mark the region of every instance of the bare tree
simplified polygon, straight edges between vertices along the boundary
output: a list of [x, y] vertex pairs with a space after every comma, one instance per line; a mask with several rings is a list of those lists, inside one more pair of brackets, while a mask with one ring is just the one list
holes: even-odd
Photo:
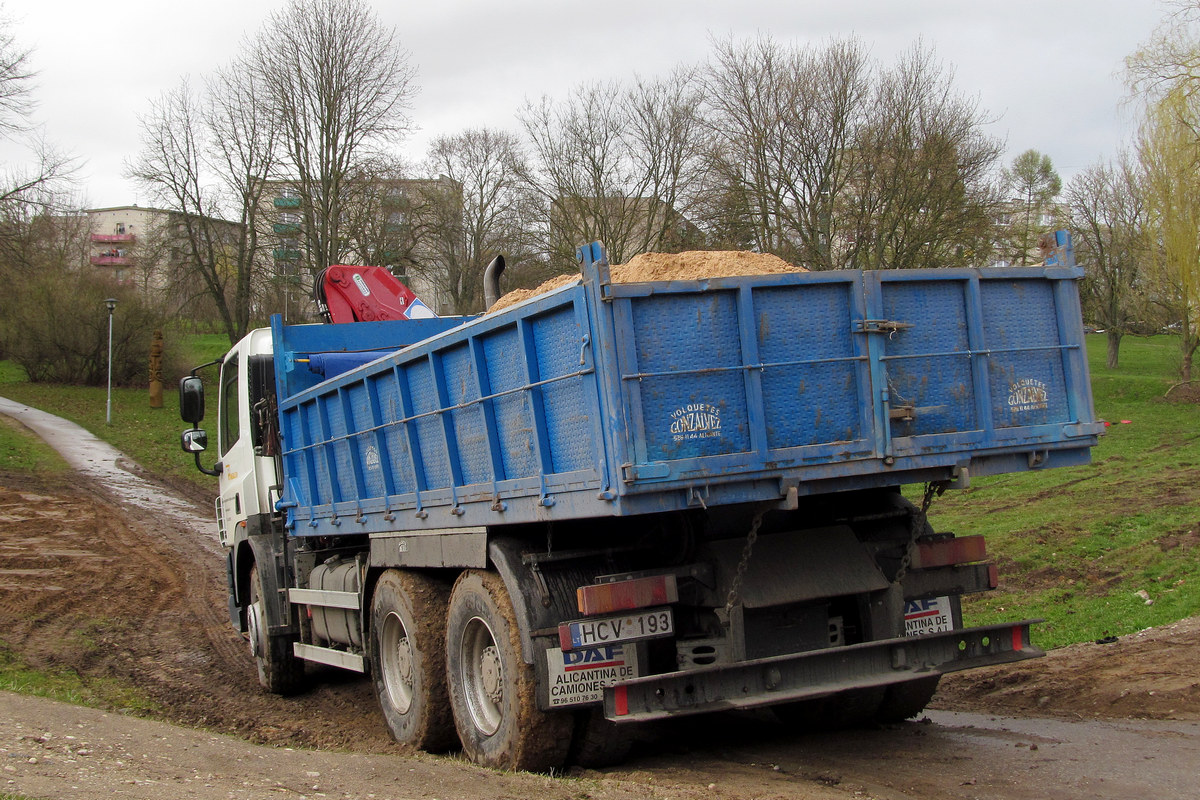
[[1200, 0], [1165, 0], [1164, 5], [1170, 10], [1148, 41], [1126, 59], [1126, 78], [1130, 89], [1139, 97], [1161, 97], [1165, 91], [1176, 87], [1190, 97], [1200, 92], [1200, 49], [1196, 46], [1200, 37]]
[[[31, 120], [36, 104], [33, 97], [35, 72], [32, 68], [32, 50], [21, 47], [12, 31], [12, 21], [0, 14], [0, 137], [17, 143], [29, 154], [26, 165], [0, 165], [0, 215], [17, 220], [56, 210], [53, 201], [67, 194], [67, 185], [78, 165], [74, 158], [63, 153], [45, 139]], [[0, 239], [9, 234], [0, 230]]]
[[547, 248], [554, 263], [562, 270], [574, 268], [576, 246], [596, 239], [604, 243], [614, 263], [648, 250], [674, 250], [687, 242], [686, 213], [701, 154], [697, 113], [700, 96], [690, 71], [678, 70], [663, 81], [637, 81], [628, 89], [617, 83], [583, 85], [563, 103], [544, 98], [538, 103], [527, 102], [518, 115], [533, 145], [534, 164], [529, 181], [539, 192], [548, 216], [545, 227], [550, 236]]
[[1105, 329], [1107, 349], [1107, 367], [1117, 369], [1121, 339], [1141, 314], [1143, 299], [1141, 289], [1143, 261], [1146, 257], [1146, 209], [1140, 191], [1135, 165], [1125, 156], [1115, 163], [1097, 163], [1078, 174], [1067, 187], [1066, 194], [1072, 228], [1075, 232], [1078, 257], [1087, 273], [1081, 289], [1086, 317]]
[[401, 275], [406, 274], [416, 259], [415, 252], [422, 235], [420, 226], [414, 225], [415, 211], [421, 200], [413, 190], [413, 170], [396, 159], [382, 157], [369, 160], [357, 168], [352, 179], [344, 184], [342, 206], [344, 239], [357, 260], [363, 263], [390, 267]]
[[[237, 222], [235, 240], [225, 242], [226, 269], [233, 284], [233, 303], [238, 307], [237, 324], [242, 325], [242, 309], [247, 326], [257, 317], [255, 299], [262, 296], [261, 288], [255, 284], [270, 270], [265, 269], [270, 241], [261, 237], [268, 182], [264, 179], [276, 169], [279, 134], [276, 117], [260, 104], [261, 87], [259, 79], [244, 61], [238, 61], [214, 74], [206, 83], [204, 118], [209, 144], [205, 160], [219, 183], [221, 203], [219, 210], [225, 219]], [[228, 240], [232, 229], [222, 225], [223, 238]]]
[[415, 73], [393, 30], [384, 26], [365, 0], [293, 0], [283, 9], [273, 14], [254, 42], [252, 60], [263, 90], [263, 98], [273, 112], [280, 129], [286, 179], [298, 192], [303, 220], [301, 232], [309, 267], [315, 271], [344, 259], [348, 246], [343, 233], [345, 199], [361, 167], [381, 146], [393, 142], [411, 127], [405, 111], [415, 91]]
[[486, 128], [467, 130], [453, 136], [440, 137], [433, 141], [428, 156], [428, 171], [443, 177], [425, 191], [430, 229], [430, 244], [437, 252], [440, 269], [430, 276], [458, 314], [483, 311], [482, 277], [485, 268], [496, 255], [505, 255], [511, 286], [527, 272], [533, 282], [544, 276], [538, 269], [543, 263], [533, 256], [537, 242], [530, 232], [539, 215], [540, 205], [522, 177], [528, 172], [519, 139], [514, 134]]
[[870, 69], [863, 46], [855, 39], [831, 43], [820, 49], [785, 47], [766, 36], [750, 41], [723, 40], [715, 42], [713, 57], [705, 72], [705, 113], [710, 149], [707, 228], [715, 234], [717, 246], [744, 246], [817, 268], [837, 266], [833, 245], [840, 221], [833, 209], [853, 179], [850, 167], [856, 133], [864, 116]]
[[992, 179], [1001, 144], [983, 133], [985, 118], [975, 103], [954, 91], [952, 74], [941, 66], [931, 49], [919, 42], [893, 67], [884, 70], [871, 63], [858, 40], [834, 41], [820, 48], [783, 47], [765, 36], [749, 42], [717, 41], [706, 75], [706, 119], [710, 129], [711, 153], [709, 229], [724, 243], [775, 253], [786, 260], [818, 269], [841, 267], [890, 268], [976, 263], [990, 246], [995, 195]]
[[868, 120], [855, 138], [853, 177], [836, 209], [849, 219], [843, 230], [847, 242], [846, 265], [864, 268], [903, 268], [977, 265], [990, 250], [996, 194], [992, 179], [1001, 151], [1001, 143], [983, 132], [985, 117], [975, 102], [960, 95], [953, 87], [953, 74], [937, 61], [933, 50], [918, 41], [894, 67], [881, 73], [870, 101]]
[[156, 254], [144, 253], [152, 261], [177, 263], [183, 268], [172, 277], [172, 294], [183, 309], [202, 296], [210, 300], [231, 342], [239, 340], [249, 328], [253, 312], [252, 291], [255, 273], [261, 259], [258, 231], [265, 181], [273, 166], [274, 130], [271, 117], [258, 106], [253, 75], [235, 65], [209, 79], [203, 96], [197, 95], [186, 81], [162, 96], [142, 120], [142, 148], [136, 160], [128, 166], [128, 174], [140, 182], [153, 198], [173, 212], [171, 220], [146, 247], [157, 247]]
[[10, 205], [0, 215], [0, 276], [9, 284], [35, 273], [49, 271], [64, 274], [74, 271], [87, 262], [90, 249], [90, 219], [79, 210], [81, 202], [74, 194], [50, 194], [48, 187], [41, 187], [32, 202]]
[[0, 16], [0, 136], [10, 137], [28, 130], [30, 116], [34, 108], [34, 102], [32, 97], [33, 81], [36, 74], [31, 65], [32, 50], [21, 47], [12, 31], [12, 21], [6, 16]]

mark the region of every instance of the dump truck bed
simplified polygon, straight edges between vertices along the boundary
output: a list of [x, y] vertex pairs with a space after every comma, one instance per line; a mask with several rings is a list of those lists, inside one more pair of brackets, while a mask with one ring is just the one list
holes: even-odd
[[[447, 329], [414, 344], [407, 322], [273, 328], [288, 523], [294, 536], [427, 531], [637, 514], [746, 502], [787, 503], [800, 495], [1086, 463], [1103, 425], [1094, 419], [1077, 291], [1081, 270], [1071, 267], [842, 271], [616, 285], [597, 245], [583, 249], [583, 281], [467, 322], [423, 321]], [[300, 377], [299, 362], [328, 352], [384, 349], [405, 347], [316, 384]]]

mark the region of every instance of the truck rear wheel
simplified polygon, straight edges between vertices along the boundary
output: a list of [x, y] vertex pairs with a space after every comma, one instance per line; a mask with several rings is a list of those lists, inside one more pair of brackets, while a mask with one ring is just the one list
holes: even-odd
[[373, 645], [371, 652], [372, 677], [378, 702], [390, 731], [397, 742], [430, 751], [449, 749], [455, 742], [454, 723], [448, 706], [443, 654], [448, 586], [422, 574], [392, 569], [383, 573], [374, 589], [370, 617]]
[[543, 712], [537, 708], [537, 682], [534, 668], [522, 660], [518, 621], [502, 579], [494, 573], [468, 569], [460, 576], [451, 593], [447, 626], [447, 669], [454, 720], [465, 754], [477, 764], [495, 768], [540, 771], [563, 765], [571, 742], [574, 716], [567, 712]]
[[620, 726], [606, 719], [601, 708], [594, 707], [576, 712], [576, 722], [573, 740], [568, 760], [571, 764], [587, 768], [597, 768], [615, 765], [625, 760], [631, 751], [634, 739], [632, 730], [627, 726], [622, 730]]
[[269, 692], [282, 695], [294, 694], [302, 689], [304, 676], [304, 662], [293, 655], [293, 643], [298, 639], [293, 635], [270, 635], [261, 576], [256, 564], [250, 570], [250, 601], [247, 611], [247, 625], [251, 654], [255, 657], [260, 684]]
[[890, 723], [899, 722], [916, 716], [922, 712], [935, 693], [941, 676], [932, 676], [890, 685], [876, 716], [877, 720], [882, 723]]
[[843, 691], [822, 697], [772, 706], [773, 713], [785, 724], [805, 731], [834, 730], [860, 726], [874, 719], [885, 698], [886, 687], [871, 687]]

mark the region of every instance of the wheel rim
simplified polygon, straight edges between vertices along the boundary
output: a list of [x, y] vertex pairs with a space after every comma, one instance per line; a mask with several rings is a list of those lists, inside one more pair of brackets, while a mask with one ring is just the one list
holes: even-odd
[[264, 652], [263, 629], [261, 620], [262, 616], [262, 601], [256, 601], [249, 604], [247, 616], [247, 625], [250, 650], [253, 657], [257, 658]]
[[389, 613], [383, 624], [381, 643], [381, 676], [391, 704], [400, 714], [407, 713], [411, 706], [414, 695], [413, 649], [406, 630], [402, 621], [396, 613]]
[[482, 734], [490, 736], [498, 730], [502, 721], [505, 681], [503, 665], [493, 632], [485, 620], [479, 617], [473, 617], [464, 628], [460, 648], [463, 687], [467, 706], [475, 726]]

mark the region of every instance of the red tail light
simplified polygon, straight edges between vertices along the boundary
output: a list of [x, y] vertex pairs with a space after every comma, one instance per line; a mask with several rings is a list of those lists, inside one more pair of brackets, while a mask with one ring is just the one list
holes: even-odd
[[912, 564], [913, 568], [933, 568], [961, 564], [981, 562], [987, 559], [986, 546], [982, 535], [972, 535], [928, 542], [918, 542], [918, 548]]
[[579, 611], [587, 616], [653, 606], [667, 605], [678, 601], [678, 590], [675, 575], [659, 575], [609, 583], [587, 585], [577, 589], [577, 600]]

